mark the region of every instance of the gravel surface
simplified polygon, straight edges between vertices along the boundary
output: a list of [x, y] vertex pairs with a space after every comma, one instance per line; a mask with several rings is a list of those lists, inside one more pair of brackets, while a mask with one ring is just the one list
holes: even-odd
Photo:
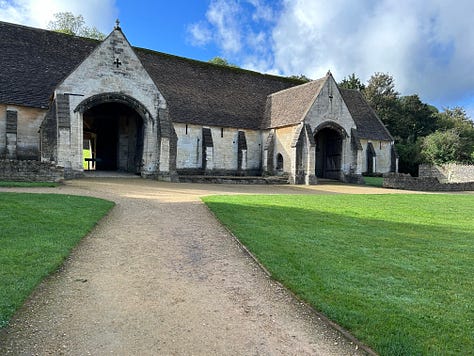
[[57, 188], [13, 189], [17, 191], [75, 194], [100, 197], [114, 201], [117, 205], [110, 213], [76, 248], [60, 270], [41, 284], [12, 320], [11, 325], [0, 332], [0, 355], [100, 355], [107, 354], [130, 355], [347, 355], [366, 354], [359, 346], [329, 325], [326, 321], [274, 281], [235, 242], [227, 230], [220, 225], [198, 197], [209, 194], [302, 193], [312, 194], [357, 193], [387, 193], [383, 189], [327, 184], [313, 187], [176, 184], [137, 179], [75, 179]]

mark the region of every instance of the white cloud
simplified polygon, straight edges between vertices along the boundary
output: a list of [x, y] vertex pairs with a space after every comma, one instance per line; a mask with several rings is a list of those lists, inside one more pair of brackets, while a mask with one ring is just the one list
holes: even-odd
[[211, 42], [212, 40], [212, 33], [207, 24], [203, 22], [198, 22], [200, 23], [195, 23], [188, 26], [187, 30], [191, 36], [190, 41], [192, 45], [199, 46], [203, 46]]
[[241, 9], [237, 1], [231, 0], [213, 0], [210, 5], [206, 14], [206, 17], [211, 26], [213, 26], [215, 30], [214, 36], [217, 43], [223, 49], [225, 53], [238, 53], [241, 49], [241, 33], [238, 20], [240, 11]]
[[284, 0], [277, 2], [266, 0], [211, 0], [204, 23], [198, 23], [189, 32], [196, 42], [216, 45], [230, 62], [237, 63], [249, 69], [286, 75], [304, 74], [313, 78], [321, 77], [330, 69], [338, 81], [354, 72], [363, 82], [376, 72], [385, 72], [393, 76], [398, 90], [404, 95], [419, 94], [422, 100], [440, 106], [462, 105], [470, 108], [474, 107], [474, 29], [471, 23], [474, 16], [474, 3], [470, 0], [459, 0], [454, 4], [444, 0], [417, 1], [413, 0], [323, 0]]
[[100, 30], [106, 33], [110, 32], [113, 28], [115, 18], [117, 17], [118, 11], [116, 7], [115, 0], [61, 0], [0, 0], [0, 20], [10, 22], [41, 28], [46, 28], [49, 22], [54, 19], [53, 15], [58, 12], [63, 12], [67, 11], [71, 12], [75, 15], [82, 15], [87, 25], [96, 27]]
[[384, 0], [380, 1], [362, 0], [357, 1], [347, 0], [322, 1], [314, 0], [285, 0], [277, 23], [273, 30], [273, 49], [275, 65], [286, 75], [303, 73], [314, 78], [321, 77], [330, 68], [338, 80], [354, 72], [365, 82], [374, 72], [387, 72], [395, 78], [398, 90], [405, 94], [418, 93], [425, 100], [439, 103], [444, 100], [448, 105], [462, 98], [471, 98], [474, 102], [474, 45], [474, 28], [471, 23], [474, 13], [474, 3], [470, 0], [458, 0], [455, 5], [443, 0], [432, 0], [427, 2], [403, 0]]

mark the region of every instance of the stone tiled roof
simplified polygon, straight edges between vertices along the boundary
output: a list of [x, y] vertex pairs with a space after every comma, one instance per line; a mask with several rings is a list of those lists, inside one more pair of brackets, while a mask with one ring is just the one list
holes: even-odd
[[164, 96], [168, 103], [172, 120], [176, 122], [254, 129], [260, 128], [264, 114], [266, 98], [270, 94], [301, 83], [280, 77], [272, 76], [244, 70], [214, 65], [141, 49], [135, 49], [144, 66]]
[[323, 78], [316, 80], [272, 94], [267, 99], [264, 121], [262, 127], [265, 128], [273, 128], [287, 126], [297, 124], [301, 122], [325, 83], [327, 77], [323, 77]]
[[383, 140], [392, 141], [394, 140], [384, 125], [359, 91], [355, 90], [339, 88], [341, 94], [345, 103], [348, 108], [350, 113], [354, 120], [357, 127], [357, 134], [359, 138], [377, 140]]
[[0, 103], [13, 104], [32, 107], [45, 108], [49, 106], [49, 99], [55, 87], [100, 43], [93, 40], [61, 34], [53, 32], [0, 22]]
[[[300, 123], [324, 84], [326, 77], [301, 85], [301, 81], [258, 73], [236, 68], [224, 67], [138, 48], [133, 48], [145, 68], [167, 101], [172, 121], [204, 125], [254, 129], [286, 126]], [[97, 46], [100, 42], [94, 40], [18, 25], [0, 22], [0, 103], [41, 108], [48, 108], [55, 87], [71, 73]], [[372, 139], [393, 140], [377, 116], [357, 91], [341, 89], [341, 93], [356, 123], [359, 137]]]
[[[208, 125], [255, 129], [260, 128], [264, 114], [266, 98], [270, 94], [302, 83], [286, 78], [262, 74], [245, 70], [223, 67], [143, 49], [133, 48], [144, 66], [167, 101], [172, 121]], [[13, 104], [33, 107], [46, 108], [55, 87], [85, 59], [99, 43], [98, 41], [12, 24], [0, 22], [0, 103]]]

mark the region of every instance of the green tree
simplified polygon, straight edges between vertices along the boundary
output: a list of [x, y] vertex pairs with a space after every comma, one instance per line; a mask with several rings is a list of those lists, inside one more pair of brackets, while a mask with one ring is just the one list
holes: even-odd
[[456, 107], [452, 109], [447, 108], [442, 112], [436, 114], [438, 129], [442, 131], [455, 130], [458, 134], [460, 143], [458, 161], [463, 162], [470, 162], [474, 163], [474, 123], [468, 116], [463, 108], [459, 107]]
[[423, 140], [421, 150], [421, 155], [424, 162], [434, 164], [442, 164], [451, 162], [455, 162], [459, 160], [461, 146], [459, 133], [454, 128], [446, 131], [437, 131], [427, 136]]
[[287, 78], [289, 78], [299, 80], [305, 82], [309, 82], [312, 80], [303, 74], [299, 74], [301, 75], [292, 75]]
[[347, 89], [355, 89], [361, 91], [365, 90], [365, 86], [355, 74], [354, 72], [346, 78], [345, 76], [344, 78], [338, 85], [339, 87]]
[[414, 94], [414, 95], [406, 96], [399, 98], [399, 115], [398, 117], [399, 121], [397, 125], [397, 135], [406, 140], [410, 138], [415, 142], [420, 137], [426, 136], [434, 132], [437, 127], [437, 109], [421, 101], [418, 95]]
[[394, 113], [398, 113], [398, 102], [399, 94], [395, 89], [395, 83], [393, 77], [388, 74], [378, 72], [371, 76], [365, 89], [364, 90], [364, 95], [366, 99], [382, 120], [386, 124], [392, 120], [393, 120]]
[[62, 33], [95, 39], [99, 40], [103, 40], [106, 36], [102, 33], [95, 27], [89, 27], [85, 25], [85, 21], [82, 15], [75, 16], [72, 12], [60, 12], [53, 15], [55, 20], [48, 22], [47, 28], [54, 31]]
[[225, 59], [221, 57], [216, 56], [208, 61], [210, 63], [222, 66], [224, 66], [236, 68], [240, 68], [240, 67], [234, 64], [230, 63]]

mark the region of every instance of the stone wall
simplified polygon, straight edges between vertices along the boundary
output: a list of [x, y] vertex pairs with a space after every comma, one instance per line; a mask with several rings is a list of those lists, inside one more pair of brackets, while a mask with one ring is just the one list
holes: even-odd
[[58, 182], [64, 180], [64, 172], [63, 168], [59, 167], [52, 163], [48, 162], [43, 162], [31, 160], [0, 160], [0, 180], [3, 181], [43, 182]]
[[[180, 174], [200, 174], [233, 175], [239, 174], [254, 175], [261, 173], [262, 141], [261, 131], [222, 127], [206, 126], [205, 128], [210, 135], [213, 144], [207, 143], [206, 159], [207, 159], [205, 173], [203, 170], [203, 126], [190, 124], [174, 123], [174, 128], [178, 137], [177, 146], [177, 169]], [[242, 170], [238, 171], [239, 166], [238, 157], [239, 131], [245, 134], [245, 139], [247, 147], [242, 165]]]
[[38, 133], [42, 121], [46, 113], [44, 109], [31, 108], [15, 105], [0, 105], [0, 159], [36, 160], [39, 156], [39, 150], [40, 146]]
[[440, 182], [457, 183], [470, 182], [474, 182], [474, 165], [465, 165], [457, 164], [451, 163], [453, 164], [447, 164], [440, 166], [425, 164], [419, 165], [419, 177], [434, 177], [438, 178]]
[[124, 104], [134, 109], [142, 118], [144, 122], [142, 166], [141, 171], [142, 176], [162, 176], [170, 173], [170, 162], [174, 160], [174, 152], [171, 152], [173, 131], [167, 111], [167, 103], [123, 34], [118, 27], [55, 89], [54, 97], [56, 102], [59, 132], [58, 131], [57, 160], [59, 165], [78, 171], [82, 171], [83, 127], [83, 113], [94, 106], [109, 102]]
[[360, 139], [361, 144], [363, 148], [362, 155], [364, 164], [363, 162], [362, 172], [367, 172], [368, 168], [367, 155], [367, 151], [368, 143], [371, 142], [375, 152], [375, 163], [374, 172], [379, 173], [389, 173], [391, 170], [391, 164], [392, 156], [391, 158], [392, 147], [390, 141], [374, 140]]
[[446, 192], [465, 191], [474, 191], [474, 182], [452, 183], [443, 183], [439, 181], [437, 177], [413, 177], [408, 174], [388, 174], [384, 176], [383, 187], [388, 188], [409, 190], [424, 191], [442, 191]]

